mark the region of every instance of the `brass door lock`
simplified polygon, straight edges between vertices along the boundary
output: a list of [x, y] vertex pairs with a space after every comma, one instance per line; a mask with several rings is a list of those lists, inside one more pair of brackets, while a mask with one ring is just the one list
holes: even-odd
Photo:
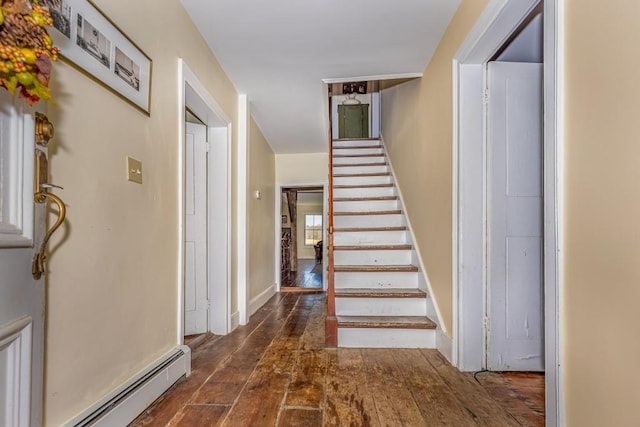
[[36, 112], [35, 115], [35, 139], [36, 143], [42, 146], [46, 146], [51, 138], [53, 138], [54, 134], [54, 127], [53, 125], [44, 114]]
[[[51, 228], [48, 230], [43, 239], [39, 249], [34, 256], [32, 267], [32, 275], [37, 281], [46, 271], [45, 265], [46, 257], [46, 249], [48, 242], [55, 231], [61, 226], [65, 219], [66, 215], [66, 207], [63, 201], [57, 196], [48, 191], [53, 188], [62, 188], [48, 182], [49, 178], [49, 167], [46, 152], [36, 147], [35, 152], [35, 178], [34, 201], [37, 203], [45, 203], [49, 200], [56, 204], [58, 208], [58, 218]], [[54, 127], [44, 114], [36, 113], [35, 118], [35, 139], [38, 144], [45, 147], [54, 134]]]

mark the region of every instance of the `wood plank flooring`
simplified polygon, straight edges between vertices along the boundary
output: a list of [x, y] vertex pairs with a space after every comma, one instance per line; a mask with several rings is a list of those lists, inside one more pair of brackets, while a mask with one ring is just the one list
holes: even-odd
[[297, 271], [287, 275], [283, 271], [282, 282], [282, 290], [286, 292], [289, 291], [303, 290], [316, 291], [322, 291], [322, 264], [316, 264], [315, 260], [307, 259], [297, 259]]
[[193, 351], [191, 376], [180, 380], [132, 423], [133, 427], [150, 426], [285, 426], [497, 426], [544, 426], [544, 408], [539, 407], [539, 402], [529, 405], [523, 395], [512, 396], [511, 388], [520, 388], [539, 396], [539, 376], [535, 378], [536, 383], [530, 391], [526, 378], [508, 381], [491, 373], [468, 374], [457, 371], [436, 350], [382, 349], [324, 349], [325, 294], [306, 294], [288, 293], [276, 295], [252, 317], [250, 323], [223, 337], [213, 336]]

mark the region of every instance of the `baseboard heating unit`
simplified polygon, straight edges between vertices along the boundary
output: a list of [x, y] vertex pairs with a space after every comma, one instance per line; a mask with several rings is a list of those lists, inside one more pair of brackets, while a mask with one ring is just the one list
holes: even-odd
[[191, 356], [189, 347], [182, 345], [162, 357], [98, 402], [77, 416], [65, 423], [65, 427], [102, 427], [123, 426], [127, 425], [179, 379], [183, 376], [191, 374]]

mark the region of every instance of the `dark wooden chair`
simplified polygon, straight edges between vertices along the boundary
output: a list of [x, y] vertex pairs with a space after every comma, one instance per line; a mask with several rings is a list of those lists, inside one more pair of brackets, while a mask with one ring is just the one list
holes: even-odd
[[318, 241], [314, 246], [315, 254], [315, 261], [316, 263], [320, 263], [322, 262], [323, 254], [323, 243], [322, 241]]

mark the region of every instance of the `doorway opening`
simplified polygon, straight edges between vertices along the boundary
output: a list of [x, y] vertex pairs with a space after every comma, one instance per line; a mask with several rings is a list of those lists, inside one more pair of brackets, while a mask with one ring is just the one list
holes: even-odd
[[[531, 0], [519, 1], [498, 0], [491, 2], [454, 57], [454, 222], [453, 262], [454, 292], [453, 356], [455, 365], [468, 372], [488, 369], [545, 370], [546, 425], [562, 424], [562, 397], [560, 379], [558, 292], [558, 181], [557, 167], [559, 58], [558, 51], [559, 6], [557, 0]], [[522, 349], [512, 352], [510, 346], [537, 340], [534, 354]], [[530, 101], [539, 98], [527, 109], [514, 106], [521, 100]], [[506, 347], [501, 348], [497, 340], [501, 337]], [[538, 127], [534, 130], [525, 127], [535, 123]]]
[[179, 214], [178, 317], [178, 343], [188, 342], [183, 337], [207, 333], [223, 335], [230, 331], [230, 253], [231, 241], [230, 222], [231, 194], [230, 190], [231, 120], [184, 62], [179, 60], [180, 79], [182, 91], [181, 96], [179, 148], [179, 196], [181, 201]]
[[280, 291], [287, 292], [320, 292], [324, 289], [323, 282], [324, 270], [326, 269], [324, 241], [325, 219], [325, 207], [324, 186], [305, 186], [303, 187], [282, 187], [279, 195], [280, 199], [280, 244], [279, 253], [280, 263], [279, 274]]

